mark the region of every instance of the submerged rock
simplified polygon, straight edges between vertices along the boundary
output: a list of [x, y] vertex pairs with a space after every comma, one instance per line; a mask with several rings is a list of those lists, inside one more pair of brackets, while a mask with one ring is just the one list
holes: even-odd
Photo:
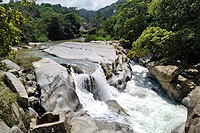
[[117, 102], [118, 101], [113, 100], [109, 100], [105, 102], [107, 103], [105, 104], [107, 104], [109, 108], [112, 108], [110, 109], [121, 115], [124, 115], [129, 116], [126, 112]]

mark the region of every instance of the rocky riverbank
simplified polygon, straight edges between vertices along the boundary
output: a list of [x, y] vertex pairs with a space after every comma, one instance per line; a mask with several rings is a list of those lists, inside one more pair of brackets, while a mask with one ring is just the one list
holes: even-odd
[[[9, 60], [5, 60], [1, 61], [8, 65], [12, 64], [10, 72], [6, 72], [1, 74], [5, 81], [10, 87], [14, 92], [18, 93], [20, 98], [20, 102], [24, 108], [28, 109], [31, 117], [30, 128], [30, 132], [73, 132], [71, 133], [90, 132], [134, 132], [130, 130], [128, 125], [122, 124], [115, 122], [104, 121], [96, 119], [91, 118], [82, 107], [79, 98], [76, 93], [76, 88], [72, 74], [72, 71], [76, 72], [78, 68], [78, 70], [83, 72], [82, 68], [78, 66], [74, 66], [69, 64], [59, 64], [52, 60], [53, 59], [45, 58], [33, 63], [33, 65], [35, 68], [35, 74], [25, 74], [18, 66]], [[107, 79], [111, 85], [117, 88], [122, 91], [126, 88], [126, 84], [131, 78], [131, 69], [129, 65], [129, 61], [126, 56], [122, 47], [121, 48], [117, 42], [108, 42], [104, 43], [96, 42], [91, 43], [74, 45], [72, 42], [69, 47], [63, 43], [59, 45], [53, 46], [47, 49], [45, 48], [46, 53], [49, 49], [49, 54], [56, 56], [60, 58], [71, 59], [67, 54], [66, 53], [70, 54], [72, 56], [69, 52], [69, 50], [74, 53], [80, 50], [76, 53], [76, 57], [72, 57], [72, 59], [79, 60], [87, 61], [98, 64], [102, 67]], [[106, 101], [110, 109], [111, 109], [120, 115], [128, 115], [122, 107], [114, 100], [110, 101]], [[7, 132], [11, 129], [3, 123], [1, 128], [6, 130], [4, 131]], [[58, 55], [55, 52], [61, 53], [63, 49], [65, 52], [65, 57]], [[95, 95], [98, 93], [93, 90], [89, 90]], [[87, 55], [85, 56], [81, 55], [82, 50]], [[58, 48], [60, 50], [53, 51]], [[16, 129], [21, 132], [19, 128]], [[94, 53], [95, 50], [98, 53]], [[76, 47], [79, 45], [80, 48]], [[26, 75], [26, 78], [22, 78], [25, 76]]]

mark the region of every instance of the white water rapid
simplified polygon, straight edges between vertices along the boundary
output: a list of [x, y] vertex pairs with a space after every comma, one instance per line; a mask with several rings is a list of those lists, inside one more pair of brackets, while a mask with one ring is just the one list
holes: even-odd
[[[138, 64], [132, 63], [133, 76], [132, 80], [127, 83], [127, 87], [125, 91], [120, 93], [118, 90], [113, 87], [109, 86], [104, 75], [102, 70], [98, 66], [95, 72], [89, 75], [87, 74], [73, 74], [74, 78], [75, 78], [76, 90], [79, 98], [84, 110], [87, 110], [87, 113], [93, 118], [97, 119], [104, 120], [121, 123], [129, 125], [132, 130], [137, 133], [169, 133], [186, 121], [187, 112], [186, 108], [170, 100], [165, 96], [164, 92], [160, 89], [158, 84], [153, 82], [148, 76], [148, 71], [146, 68], [142, 67]], [[130, 116], [122, 116], [108, 109], [108, 105], [104, 101], [109, 100], [116, 100], [125, 110]], [[93, 77], [91, 81], [86, 81], [89, 86], [95, 82], [95, 86], [91, 86], [97, 88], [98, 94], [101, 100], [95, 100], [92, 93], [85, 89], [84, 84], [85, 80], [90, 80], [92, 76]]]

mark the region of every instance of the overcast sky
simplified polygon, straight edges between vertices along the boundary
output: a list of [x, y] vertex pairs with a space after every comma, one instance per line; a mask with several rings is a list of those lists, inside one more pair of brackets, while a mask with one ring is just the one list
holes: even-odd
[[[78, 7], [78, 9], [83, 8], [87, 9], [88, 10], [97, 10], [104, 7], [112, 4], [113, 3], [117, 2], [117, 0], [38, 0], [35, 2], [40, 4], [43, 3], [57, 4], [61, 4], [62, 6], [69, 7]], [[3, 2], [8, 2], [11, 0], [3, 0]]]

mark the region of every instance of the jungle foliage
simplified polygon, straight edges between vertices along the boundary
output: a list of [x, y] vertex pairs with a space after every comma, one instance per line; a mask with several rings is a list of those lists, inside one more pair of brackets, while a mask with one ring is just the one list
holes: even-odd
[[36, 42], [40, 41], [57, 40], [64, 40], [76, 37], [76, 36], [80, 36], [79, 32], [80, 24], [80, 17], [76, 13], [76, 8], [72, 7], [69, 8], [63, 7], [59, 4], [54, 5], [48, 4], [44, 4], [44, 3], [40, 5], [35, 3], [34, 0], [28, 0], [16, 1], [10, 0], [10, 2], [6, 4], [1, 3], [0, 6], [0, 57], [6, 57], [11, 50], [10, 47], [14, 45], [18, 44], [19, 40], [23, 43], [27, 43], [31, 41]]
[[119, 10], [116, 15], [109, 18], [105, 25], [105, 30], [111, 37], [115, 39], [119, 39], [123, 46], [127, 48], [132, 48], [128, 55], [132, 58], [155, 52], [162, 52], [164, 56], [164, 60], [167, 62], [177, 62], [177, 61], [195, 64], [200, 61], [200, 57], [199, 53], [200, 49], [200, 4], [197, 0], [137, 0], [128, 0], [127, 3], [123, 4], [119, 6]]

